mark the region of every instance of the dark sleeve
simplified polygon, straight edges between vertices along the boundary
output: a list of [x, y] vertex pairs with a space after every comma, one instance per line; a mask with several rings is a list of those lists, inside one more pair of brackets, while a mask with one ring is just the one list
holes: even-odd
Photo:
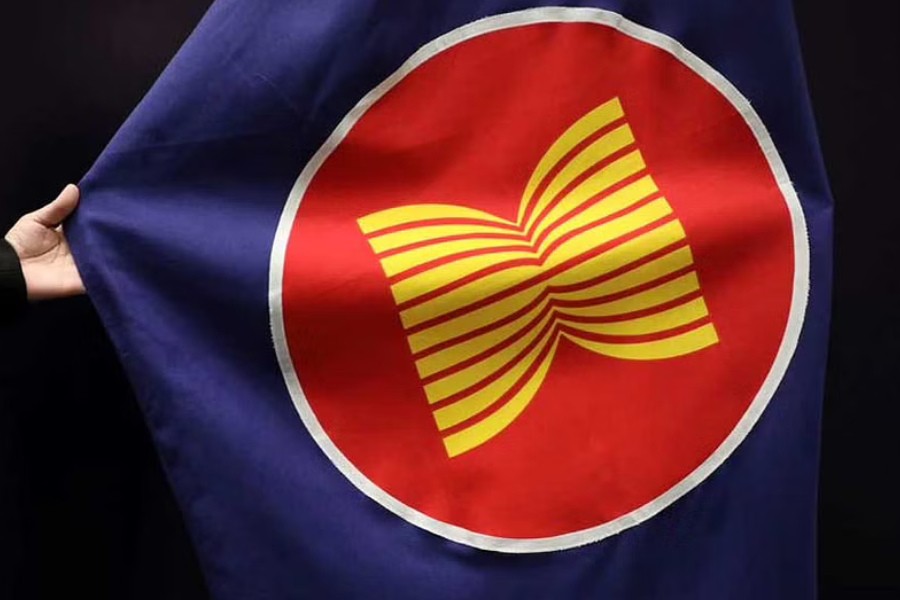
[[27, 303], [27, 288], [19, 259], [14, 249], [5, 239], [0, 239], [0, 323], [8, 321], [23, 310]]

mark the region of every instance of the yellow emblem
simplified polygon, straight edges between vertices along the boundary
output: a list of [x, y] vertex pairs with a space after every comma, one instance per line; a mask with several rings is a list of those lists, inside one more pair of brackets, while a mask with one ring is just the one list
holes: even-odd
[[592, 110], [566, 130], [543, 155], [525, 187], [516, 221], [509, 221], [480, 210], [445, 204], [408, 205], [373, 213], [357, 220], [387, 277], [426, 395], [449, 457], [460, 455], [488, 441], [509, 426], [534, 398], [546, 376], [562, 337], [599, 355], [630, 360], [657, 360], [689, 354], [719, 342], [702, 295], [684, 230], [649, 173], [617, 97]]

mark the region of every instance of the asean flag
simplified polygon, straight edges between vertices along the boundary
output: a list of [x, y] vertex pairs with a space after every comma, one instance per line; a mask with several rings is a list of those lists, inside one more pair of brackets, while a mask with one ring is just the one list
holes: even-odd
[[815, 597], [815, 507], [819, 423], [829, 308], [831, 207], [806, 95], [789, 1], [595, 1], [562, 6], [506, 1], [415, 2], [219, 0], [85, 178], [83, 204], [69, 232], [84, 279], [132, 380], [216, 598], [461, 598], [794, 599]]

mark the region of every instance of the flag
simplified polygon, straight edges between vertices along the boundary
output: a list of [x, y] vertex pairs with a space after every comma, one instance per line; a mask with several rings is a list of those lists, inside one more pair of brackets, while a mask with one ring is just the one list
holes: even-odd
[[83, 180], [84, 200], [68, 232], [84, 279], [133, 384], [215, 598], [813, 598], [819, 421], [829, 313], [831, 204], [809, 109], [790, 2], [599, 0], [562, 6], [516, 1], [218, 0]]

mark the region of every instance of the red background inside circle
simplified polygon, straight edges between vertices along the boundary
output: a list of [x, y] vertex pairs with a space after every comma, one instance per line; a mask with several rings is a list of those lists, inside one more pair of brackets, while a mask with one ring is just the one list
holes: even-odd
[[[484, 534], [513, 538], [550, 537], [604, 524], [655, 499], [704, 462], [734, 428], [756, 395], [778, 351], [790, 309], [794, 259], [790, 219], [783, 196], [749, 127], [733, 106], [699, 75], [660, 49], [596, 24], [537, 24], [487, 34], [449, 48], [414, 70], [365, 113], [314, 177], [301, 202], [287, 248], [282, 302], [289, 350], [307, 400], [330, 439], [365, 476], [393, 497], [433, 518]], [[593, 354], [564, 340], [536, 397], [515, 423], [484, 445], [451, 460], [446, 454], [415, 369], [385, 276], [355, 220], [395, 205], [445, 203], [474, 207], [514, 221], [526, 180], [549, 145], [573, 122], [598, 105], [618, 95], [650, 171], [687, 231], [704, 295], [721, 343], [685, 357], [647, 362], [618, 360]]]

